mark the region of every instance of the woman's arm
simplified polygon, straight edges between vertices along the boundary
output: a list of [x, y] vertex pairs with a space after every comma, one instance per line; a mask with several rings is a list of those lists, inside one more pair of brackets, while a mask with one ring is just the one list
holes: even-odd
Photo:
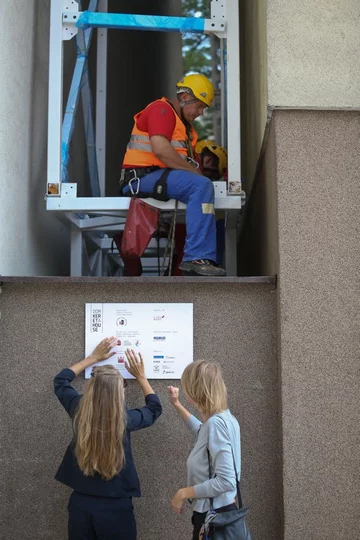
[[215, 416], [210, 420], [209, 427], [209, 438], [208, 447], [211, 460], [212, 470], [212, 477], [201, 483], [194, 486], [195, 498], [204, 498], [215, 497], [225, 493], [236, 489], [236, 475], [234, 465], [232, 449], [228, 431], [222, 419]]
[[233, 458], [229, 436], [225, 426], [221, 420], [215, 417], [210, 425], [209, 436], [209, 451], [212, 465], [213, 477], [199, 484], [181, 489], [176, 493], [171, 502], [173, 511], [177, 513], [182, 513], [185, 501], [189, 498], [213, 498], [230, 491], [236, 490], [236, 475], [234, 467]]
[[128, 426], [129, 431], [134, 431], [148, 427], [152, 425], [162, 413], [162, 407], [159, 399], [146, 378], [144, 363], [141, 353], [138, 357], [133, 350], [127, 349], [126, 354], [128, 362], [125, 363], [125, 367], [130, 374], [135, 377], [145, 397], [146, 406], [141, 408], [128, 410]]
[[111, 348], [115, 345], [116, 340], [112, 337], [101, 341], [90, 356], [76, 363], [69, 368], [63, 369], [54, 379], [54, 391], [60, 402], [71, 417], [72, 417], [80, 399], [80, 394], [72, 387], [71, 383], [75, 377], [87, 367], [95, 363], [110, 357], [116, 353], [110, 353]]
[[69, 368], [74, 372], [75, 376], [77, 376], [88, 367], [96, 363], [107, 359], [111, 357], [115, 354], [115, 351], [111, 353], [111, 349], [115, 346], [117, 340], [113, 337], [109, 337], [111, 338], [106, 338], [101, 341], [90, 355], [79, 362], [75, 363]]
[[168, 386], [170, 401], [173, 406], [180, 416], [184, 421], [188, 428], [196, 435], [202, 424], [198, 419], [194, 416], [180, 403], [179, 398], [179, 388], [172, 386]]

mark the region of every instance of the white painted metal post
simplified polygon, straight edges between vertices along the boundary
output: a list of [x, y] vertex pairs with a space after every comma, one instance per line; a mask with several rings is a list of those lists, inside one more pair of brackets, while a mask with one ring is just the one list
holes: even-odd
[[[228, 165], [229, 193], [232, 193], [231, 186], [231, 182], [241, 182], [241, 146], [240, 123], [240, 40], [239, 17], [239, 9], [238, 2], [234, 0], [229, 0], [226, 4], [227, 36], [227, 115], [227, 131], [228, 153]], [[235, 192], [234, 195], [241, 195]]]
[[[227, 0], [226, 5], [227, 35], [226, 66], [227, 131], [228, 159], [228, 194], [240, 196], [241, 187], [241, 143], [240, 90], [240, 35], [239, 6], [237, 0]], [[226, 271], [228, 276], [237, 276], [237, 237], [236, 218], [228, 214], [228, 218], [226, 222], [225, 245], [225, 261]]]
[[78, 277], [83, 275], [83, 238], [82, 231], [72, 224], [71, 227], [71, 246], [70, 269], [70, 275]]
[[[106, 111], [107, 89], [107, 29], [99, 29], [97, 37], [97, 72], [96, 95], [96, 150], [100, 191], [101, 197], [105, 197], [106, 167]], [[98, 12], [108, 12], [108, 0], [100, 0]]]
[[48, 106], [48, 145], [47, 168], [47, 183], [61, 184], [61, 139], [62, 117], [63, 83], [63, 51], [62, 22], [63, 4], [62, 0], [52, 0], [50, 14], [50, 45], [49, 68], [49, 83]]

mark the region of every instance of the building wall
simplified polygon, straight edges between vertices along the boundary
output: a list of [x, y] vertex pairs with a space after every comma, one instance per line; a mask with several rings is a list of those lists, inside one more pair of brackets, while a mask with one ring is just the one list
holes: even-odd
[[268, 101], [270, 105], [297, 107], [359, 107], [360, 73], [359, 68], [360, 34], [359, 30], [360, 4], [357, 0], [340, 1], [336, 0], [305, 0], [301, 2], [297, 0], [267, 0], [267, 46], [268, 68]]
[[354, 540], [360, 537], [359, 506], [360, 501], [357, 477], [359, 466], [359, 323], [360, 301], [359, 289], [360, 245], [359, 241], [360, 219], [359, 211], [360, 191], [359, 177], [360, 161], [360, 112], [278, 111], [275, 116], [278, 221], [279, 239], [279, 279], [278, 288], [280, 373], [282, 402], [284, 512], [285, 518], [285, 540], [299, 540], [305, 537], [326, 540], [334, 537]]
[[[244, 502], [250, 506], [249, 523], [254, 538], [279, 539], [281, 504], [279, 492], [280, 478], [277, 356], [276, 351], [276, 295], [271, 285], [211, 284], [123, 284], [73, 284], [54, 281], [48, 284], [30, 283], [5, 283], [2, 288], [0, 330], [4, 362], [0, 384], [0, 426], [2, 481], [0, 488], [0, 537], [15, 540], [53, 539], [66, 540], [66, 506], [70, 490], [54, 481], [54, 476], [71, 436], [71, 426], [68, 418], [53, 394], [52, 381], [57, 371], [84, 357], [84, 306], [86, 302], [194, 302], [194, 358], [216, 359], [222, 364], [228, 388], [230, 409], [240, 421], [242, 437], [242, 477], [241, 486]], [[140, 540], [164, 540], [169, 538], [169, 530], [173, 539], [182, 540], [191, 536], [190, 508], [181, 516], [171, 513], [170, 500], [176, 490], [186, 484], [186, 458], [194, 441], [167, 401], [167, 386], [172, 381], [154, 381], [154, 387], [164, 403], [164, 413], [152, 429], [133, 434], [133, 449], [144, 495], [135, 504]], [[126, 390], [128, 405], [133, 407], [143, 403], [136, 383], [130, 382]], [[83, 378], [79, 377], [76, 386], [83, 389]]]
[[0, 220], [0, 275], [49, 275], [66, 273], [68, 265], [68, 232], [60, 221], [46, 213], [44, 199], [46, 184], [47, 93], [48, 61], [49, 1], [30, 2], [26, 0], [3, 0], [0, 5], [0, 19], [5, 22], [0, 37], [0, 49], [2, 53], [2, 75], [0, 83], [0, 182], [1, 199]]
[[270, 111], [262, 146], [252, 189], [243, 212], [243, 219], [239, 243], [238, 256], [239, 254], [238, 267], [240, 275], [276, 275], [279, 271], [279, 264], [277, 199], [276, 140], [275, 123], [272, 119], [272, 115]]
[[255, 173], [264, 134], [267, 112], [267, 75], [266, 52], [266, 0], [256, 0], [249, 2], [245, 0], [240, 0], [239, 6], [240, 22], [240, 46], [241, 68], [241, 119], [242, 141], [242, 176], [244, 180], [244, 188], [249, 195]]

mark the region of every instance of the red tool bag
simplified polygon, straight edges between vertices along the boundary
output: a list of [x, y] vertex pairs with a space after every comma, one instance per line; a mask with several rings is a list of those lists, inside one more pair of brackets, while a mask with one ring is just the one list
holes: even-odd
[[143, 200], [132, 197], [131, 199], [121, 244], [121, 256], [129, 258], [138, 258], [142, 256], [150, 241], [158, 227], [160, 210], [143, 201]]

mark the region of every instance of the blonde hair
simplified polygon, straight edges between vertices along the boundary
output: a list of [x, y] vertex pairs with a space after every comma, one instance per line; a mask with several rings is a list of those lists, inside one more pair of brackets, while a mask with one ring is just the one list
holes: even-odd
[[124, 389], [124, 381], [119, 372], [112, 366], [95, 367], [93, 371], [93, 377], [88, 381], [78, 410], [74, 419], [75, 441], [75, 454], [80, 468], [85, 476], [91, 476], [97, 473], [105, 480], [109, 480], [121, 471], [125, 463], [125, 456], [123, 444], [123, 440], [126, 427], [126, 415]]
[[224, 382], [220, 365], [218, 363], [199, 360], [188, 365], [184, 371], [181, 380], [182, 386], [187, 395], [195, 402], [199, 409], [204, 414], [208, 414], [212, 415], [227, 409], [227, 390]]

